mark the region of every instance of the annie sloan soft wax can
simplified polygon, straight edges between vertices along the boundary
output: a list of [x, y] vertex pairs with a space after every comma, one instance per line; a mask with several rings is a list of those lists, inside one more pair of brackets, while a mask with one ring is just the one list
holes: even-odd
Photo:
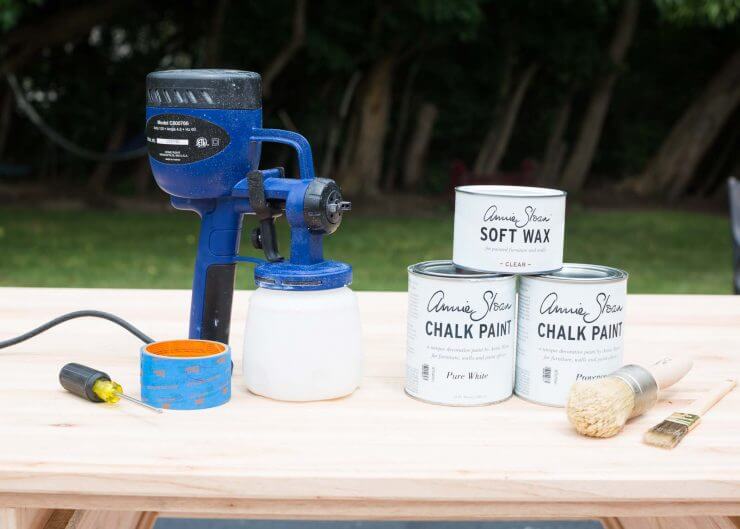
[[408, 314], [406, 392], [413, 397], [436, 404], [465, 406], [489, 404], [506, 399], [512, 395], [513, 388], [515, 349], [515, 316], [516, 276], [471, 272], [458, 269], [449, 261], [428, 261], [409, 267], [409, 289]]
[[516, 393], [523, 398], [547, 405], [564, 406], [571, 386], [576, 381], [597, 379], [605, 376], [622, 366], [624, 321], [627, 284], [627, 274], [618, 269], [595, 265], [566, 263], [560, 271], [540, 276], [523, 276], [520, 281], [518, 307]]
[[566, 195], [564, 191], [535, 187], [481, 185], [456, 187], [453, 261], [459, 267], [471, 270], [504, 273], [528, 274], [554, 271], [562, 268], [565, 208]]

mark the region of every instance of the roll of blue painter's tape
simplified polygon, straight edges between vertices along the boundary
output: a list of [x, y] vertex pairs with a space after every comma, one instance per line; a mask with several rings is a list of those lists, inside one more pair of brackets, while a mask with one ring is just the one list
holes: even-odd
[[183, 410], [205, 409], [221, 405], [230, 400], [232, 367], [231, 350], [228, 345], [212, 341], [187, 339], [156, 342], [141, 347], [141, 395], [144, 402], [150, 405], [166, 409]]

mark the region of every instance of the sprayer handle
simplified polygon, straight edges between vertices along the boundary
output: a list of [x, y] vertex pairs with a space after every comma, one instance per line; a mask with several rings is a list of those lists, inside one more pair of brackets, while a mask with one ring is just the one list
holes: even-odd
[[254, 128], [250, 135], [250, 142], [277, 143], [287, 145], [292, 147], [296, 152], [298, 159], [299, 171], [301, 180], [310, 180], [315, 178], [311, 146], [305, 137], [295, 132], [279, 129]]
[[656, 381], [659, 389], [664, 389], [671, 386], [683, 378], [689, 372], [693, 365], [693, 361], [688, 358], [681, 358], [665, 357], [645, 368], [649, 371]]

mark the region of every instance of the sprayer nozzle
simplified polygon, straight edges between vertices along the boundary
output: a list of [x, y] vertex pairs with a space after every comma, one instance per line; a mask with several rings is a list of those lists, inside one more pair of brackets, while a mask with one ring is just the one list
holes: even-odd
[[327, 206], [327, 211], [331, 214], [335, 214], [339, 212], [350, 211], [352, 208], [351, 202], [347, 201], [341, 201], [339, 202], [329, 203]]

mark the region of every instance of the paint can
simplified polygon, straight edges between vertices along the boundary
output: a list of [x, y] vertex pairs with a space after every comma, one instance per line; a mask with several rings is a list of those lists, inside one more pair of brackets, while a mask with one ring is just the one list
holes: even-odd
[[520, 277], [518, 308], [516, 381], [515, 393], [520, 397], [538, 403], [555, 406], [565, 406], [571, 385], [576, 381], [591, 380], [604, 377], [622, 366], [624, 321], [627, 287], [627, 273], [618, 269], [595, 265], [566, 263], [561, 270], [545, 275]]
[[410, 396], [430, 403], [457, 406], [470, 406], [490, 404], [507, 399], [512, 395], [514, 383], [516, 276], [473, 272], [458, 269], [450, 260], [422, 262], [409, 267], [406, 391]]
[[453, 261], [458, 267], [476, 271], [503, 273], [529, 274], [555, 271], [562, 267], [566, 192], [559, 190], [535, 187], [488, 185], [471, 185], [455, 187], [455, 203]]

